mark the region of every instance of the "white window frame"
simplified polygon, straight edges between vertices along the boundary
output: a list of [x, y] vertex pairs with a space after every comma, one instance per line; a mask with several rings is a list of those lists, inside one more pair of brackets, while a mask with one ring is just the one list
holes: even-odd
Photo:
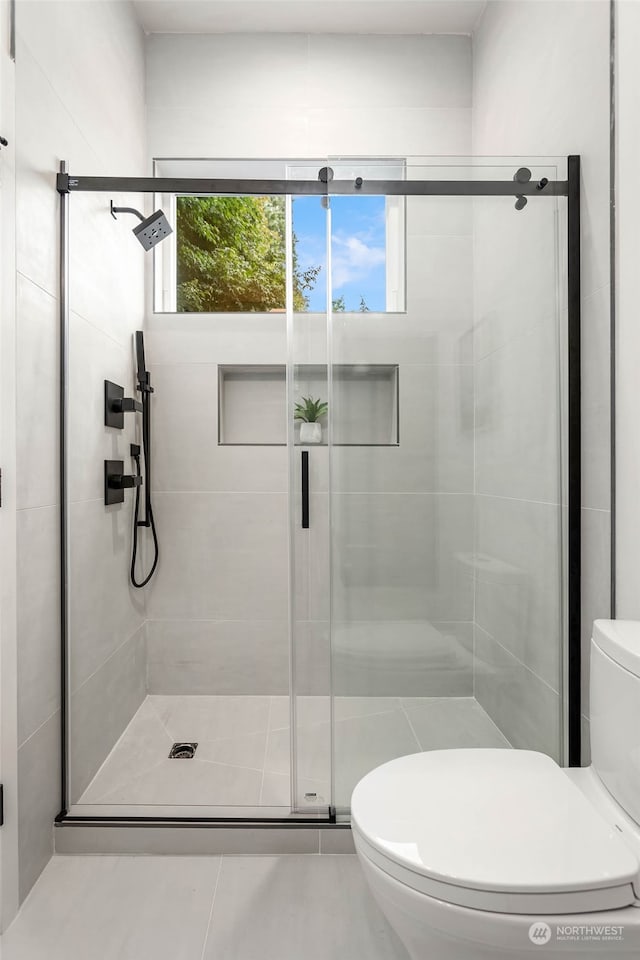
[[[325, 160], [232, 160], [154, 159], [154, 177], [258, 179], [314, 179], [317, 172], [322, 166], [332, 165], [337, 180], [360, 176], [370, 179], [385, 179], [402, 180], [406, 178], [406, 161], [402, 159], [343, 159]], [[401, 196], [386, 196], [385, 201], [385, 240], [386, 296], [385, 313], [401, 313], [406, 311], [406, 198]], [[177, 313], [177, 238], [175, 230], [170, 237], [154, 249], [153, 294], [153, 313]], [[155, 209], [163, 209], [171, 225], [176, 226], [176, 194], [155, 194]]]

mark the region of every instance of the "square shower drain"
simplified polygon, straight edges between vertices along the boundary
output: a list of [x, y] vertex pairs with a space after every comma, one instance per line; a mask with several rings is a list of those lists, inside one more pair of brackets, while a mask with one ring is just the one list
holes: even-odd
[[196, 742], [175, 742], [172, 747], [169, 754], [169, 759], [193, 759], [198, 743]]

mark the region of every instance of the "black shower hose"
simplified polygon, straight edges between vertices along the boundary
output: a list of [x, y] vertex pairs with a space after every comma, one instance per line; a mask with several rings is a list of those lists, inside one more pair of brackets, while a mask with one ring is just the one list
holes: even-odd
[[[154, 558], [152, 566], [146, 578], [140, 582], [136, 580], [135, 568], [136, 564], [138, 545], [138, 532], [140, 527], [146, 525], [139, 523], [140, 493], [141, 489], [141, 485], [136, 486], [133, 525], [133, 538], [132, 555], [130, 576], [132, 585], [137, 588], [143, 588], [151, 579], [157, 566], [159, 555], [159, 545], [151, 503], [149, 503], [148, 510], [148, 518], [152, 533], [154, 545]], [[140, 454], [134, 456], [137, 477], [141, 477]]]

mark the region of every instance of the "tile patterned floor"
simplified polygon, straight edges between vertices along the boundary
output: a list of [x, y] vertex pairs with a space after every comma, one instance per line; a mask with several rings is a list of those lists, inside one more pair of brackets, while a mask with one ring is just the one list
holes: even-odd
[[[81, 798], [78, 804], [268, 806], [290, 806], [290, 747], [289, 704], [288, 697], [172, 696], [148, 696]], [[394, 757], [427, 749], [469, 746], [510, 746], [474, 698], [413, 698], [345, 697], [335, 699], [335, 798], [338, 806], [347, 806], [353, 786], [370, 769]], [[327, 697], [298, 697], [298, 773], [300, 794], [315, 794], [317, 804], [328, 803], [331, 747], [330, 704]], [[168, 760], [169, 749], [176, 741], [198, 741], [194, 760]]]
[[224, 960], [383, 960], [407, 960], [407, 953], [375, 905], [367, 889], [355, 855], [261, 857], [54, 857], [33, 889], [16, 920], [0, 941], [1, 960]]

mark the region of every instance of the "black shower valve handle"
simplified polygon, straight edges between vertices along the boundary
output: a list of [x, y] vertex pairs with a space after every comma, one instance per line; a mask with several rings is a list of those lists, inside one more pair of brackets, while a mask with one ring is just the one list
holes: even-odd
[[143, 412], [143, 406], [141, 402], [133, 398], [124, 397], [120, 399], [116, 399], [111, 402], [111, 410], [116, 413], [137, 412]]
[[127, 412], [143, 412], [143, 406], [141, 402], [134, 398], [125, 397], [125, 392], [122, 386], [106, 379], [104, 382], [104, 422], [105, 426], [119, 429], [124, 429], [124, 414]]
[[125, 490], [129, 488], [139, 488], [142, 484], [142, 478], [138, 472], [136, 474], [130, 475], [124, 473], [124, 461], [120, 460], [104, 460], [104, 499], [105, 507], [124, 502], [125, 496]]
[[108, 486], [113, 489], [120, 490], [142, 486], [143, 482], [143, 478], [138, 475], [112, 474], [108, 478]]

